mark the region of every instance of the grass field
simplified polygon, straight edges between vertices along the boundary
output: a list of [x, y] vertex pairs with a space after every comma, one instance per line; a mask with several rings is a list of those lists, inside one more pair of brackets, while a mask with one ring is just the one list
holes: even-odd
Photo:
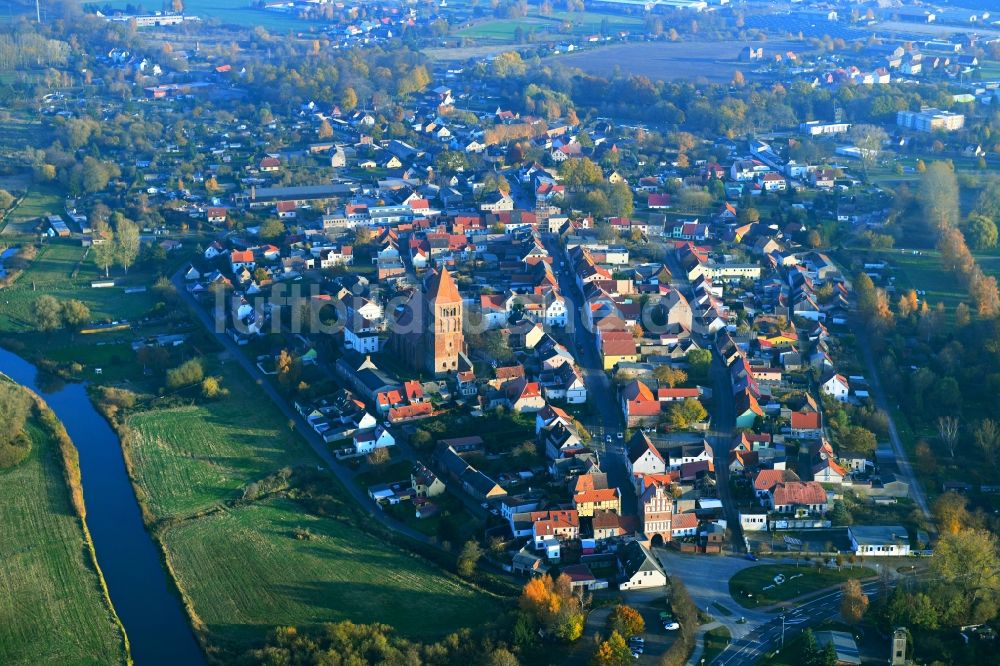
[[[83, 301], [90, 309], [93, 320], [134, 318], [148, 311], [153, 304], [153, 296], [149, 292], [125, 295], [123, 288], [92, 289], [89, 282], [104, 276], [90, 259], [83, 260], [86, 249], [74, 243], [58, 241], [46, 245], [32, 264], [13, 285], [0, 290], [0, 332], [26, 332], [34, 329], [32, 310], [33, 303], [41, 294], [50, 294], [61, 300], [73, 298]], [[150, 276], [132, 270], [129, 282], [140, 283], [148, 281]], [[78, 265], [79, 271], [75, 278], [72, 274]]]
[[[761, 565], [743, 569], [729, 580], [730, 594], [736, 602], [747, 608], [769, 605], [840, 584], [850, 579], [871, 576], [875, 573], [866, 567], [844, 568], [840, 570], [825, 568], [819, 570], [807, 564], [796, 567], [789, 565]], [[775, 584], [774, 578], [780, 574], [785, 577], [785, 582], [779, 585]]]
[[30, 220], [43, 216], [61, 213], [65, 206], [65, 198], [61, 189], [53, 184], [32, 184], [20, 204], [11, 212], [10, 217], [12, 223], [19, 221]]
[[283, 467], [314, 461], [301, 439], [290, 431], [278, 411], [253, 385], [247, 386], [245, 373], [235, 368], [225, 368], [223, 372], [223, 384], [232, 392], [228, 398], [195, 406], [140, 412], [129, 418], [128, 425], [132, 433], [128, 452], [134, 477], [142, 490], [152, 518], [184, 517], [240, 497], [246, 484], [260, 479]]
[[[600, 34], [603, 26], [609, 34], [640, 31], [644, 28], [644, 22], [642, 18], [590, 11], [569, 13], [562, 11], [555, 11], [546, 16], [533, 12], [524, 18], [502, 19], [491, 19], [475, 23], [456, 32], [458, 36], [490, 43], [513, 43], [516, 29], [521, 28], [524, 33], [534, 33], [532, 38], [535, 42], [565, 39], [575, 36], [586, 36]], [[562, 28], [565, 21], [571, 25], [565, 33]]]
[[104, 600], [98, 576], [87, 557], [82, 526], [73, 511], [64, 479], [57, 445], [40, 428], [30, 427], [34, 446], [30, 457], [18, 467], [0, 473], [0, 579], [0, 663], [7, 665], [64, 664], [112, 664], [124, 662], [124, 646], [122, 637]]
[[[347, 619], [358, 623], [385, 622], [409, 637], [431, 639], [457, 629], [486, 622], [500, 610], [497, 603], [417, 557], [375, 539], [345, 522], [306, 514], [302, 506], [290, 500], [274, 499], [211, 515], [168, 530], [163, 537], [179, 584], [191, 598], [211, 642], [229, 654], [238, 654], [264, 639], [273, 624], [305, 626]], [[297, 528], [308, 529], [313, 538], [299, 541], [294, 534]]]

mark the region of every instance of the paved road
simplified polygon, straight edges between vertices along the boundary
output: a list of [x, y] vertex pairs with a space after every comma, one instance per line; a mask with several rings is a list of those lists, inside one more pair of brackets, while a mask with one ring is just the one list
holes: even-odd
[[[751, 666], [765, 653], [781, 648], [783, 641], [788, 641], [806, 628], [838, 617], [841, 594], [840, 590], [835, 590], [802, 604], [786, 612], [783, 620], [780, 614], [772, 616], [770, 620], [753, 628], [748, 634], [734, 639], [731, 643], [711, 664], [720, 666]], [[879, 581], [873, 581], [862, 585], [863, 591], [870, 596], [878, 591]]]
[[728, 464], [728, 459], [735, 430], [735, 404], [730, 373], [723, 360], [713, 348], [713, 358], [710, 371], [713, 382], [711, 443], [713, 447], [717, 490], [719, 497], [723, 504], [725, 516], [730, 533], [730, 544], [734, 552], [744, 552], [744, 540], [739, 519], [739, 510], [731, 492]]
[[[582, 316], [583, 297], [568, 268], [559, 269], [560, 262], [565, 262], [565, 255], [554, 239], [548, 237], [545, 241], [546, 248], [555, 261], [554, 270], [558, 278], [561, 292], [566, 300], [570, 316], [563, 339], [573, 355], [583, 374], [588, 393], [587, 404], [593, 408], [594, 412], [581, 420], [594, 437], [592, 445], [601, 455], [601, 468], [608, 476], [610, 483], [620, 489], [623, 515], [634, 515], [637, 510], [637, 501], [634, 488], [628, 475], [622, 442], [617, 439], [617, 433], [625, 431], [616, 389], [604, 370], [601, 358], [597, 351], [594, 337], [584, 324]], [[607, 442], [608, 435], [612, 438], [610, 447]]]
[[933, 524], [931, 513], [923, 489], [916, 476], [908, 459], [897, 430], [889, 403], [882, 387], [871, 346], [869, 337], [861, 331], [861, 327], [857, 327], [857, 340], [862, 349], [870, 379], [870, 383], [876, 404], [887, 416], [890, 439], [898, 469], [909, 485], [910, 494], [930, 523]]
[[328, 449], [325, 443], [277, 391], [268, 379], [243, 352], [229, 336], [218, 332], [214, 318], [185, 288], [182, 268], [171, 279], [180, 296], [193, 312], [195, 316], [228, 352], [230, 357], [242, 366], [247, 373], [261, 388], [264, 394], [270, 399], [286, 418], [295, 423], [297, 432], [307, 441], [317, 455], [338, 478], [350, 496], [361, 506], [363, 510], [387, 527], [414, 540], [433, 545], [429, 537], [387, 516], [368, 495], [361, 490], [353, 480], [351, 472], [338, 463]]

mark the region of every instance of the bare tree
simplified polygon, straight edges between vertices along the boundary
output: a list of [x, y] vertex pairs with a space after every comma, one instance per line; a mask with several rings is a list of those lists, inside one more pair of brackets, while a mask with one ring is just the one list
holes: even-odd
[[853, 126], [850, 131], [850, 137], [859, 151], [859, 155], [866, 175], [871, 167], [876, 164], [882, 151], [883, 144], [888, 138], [886, 132], [878, 126], [867, 124], [859, 124]]
[[937, 422], [938, 432], [942, 441], [948, 449], [952, 458], [954, 458], [956, 444], [957, 444], [959, 429], [959, 421], [958, 417], [950, 416], [943, 416], [938, 418]]

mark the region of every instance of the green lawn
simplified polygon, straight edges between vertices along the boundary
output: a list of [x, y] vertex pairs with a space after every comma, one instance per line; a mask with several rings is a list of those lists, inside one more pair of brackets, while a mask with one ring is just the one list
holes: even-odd
[[[155, 301], [152, 292], [125, 294], [123, 288], [92, 289], [89, 283], [104, 276], [89, 258], [84, 260], [85, 249], [77, 243], [66, 241], [53, 241], [42, 248], [37, 257], [25, 272], [10, 286], [0, 290], [0, 332], [27, 332], [35, 329], [32, 311], [33, 302], [42, 294], [50, 294], [61, 300], [73, 298], [81, 300], [89, 306], [93, 320], [134, 319], [149, 311]], [[132, 270], [127, 281], [132, 284], [147, 284], [152, 282], [150, 274]]]
[[66, 664], [122, 664], [125, 659], [123, 638], [105, 601], [99, 580], [87, 553], [82, 526], [74, 513], [65, 483], [57, 444], [41, 428], [30, 426], [34, 447], [29, 459], [14, 468], [0, 473], [0, 638], [0, 663], [7, 665]]
[[33, 184], [28, 190], [27, 194], [19, 205], [11, 212], [11, 218], [15, 220], [33, 219], [43, 216], [62, 213], [65, 207], [65, 196], [59, 185], [49, 184]]
[[[273, 499], [183, 523], [163, 535], [180, 588], [188, 595], [212, 645], [222, 648], [227, 656], [237, 655], [263, 640], [272, 625], [304, 626], [347, 620], [361, 623], [384, 622], [408, 637], [432, 639], [459, 628], [479, 625], [496, 617], [501, 604], [415, 556], [377, 539], [344, 521], [311, 515], [298, 503], [285, 499]], [[299, 541], [294, 532], [300, 528], [309, 530], [312, 538]]]
[[731, 639], [731, 635], [729, 629], [724, 626], [719, 626], [708, 631], [704, 636], [703, 651], [702, 655], [704, 663], [708, 664], [712, 663], [716, 656], [722, 652], [729, 644]]
[[223, 384], [232, 392], [228, 398], [198, 405], [140, 412], [129, 417], [128, 424], [133, 436], [128, 448], [132, 472], [141, 490], [152, 519], [187, 516], [241, 496], [246, 485], [262, 478], [285, 466], [315, 461], [302, 440], [290, 431], [280, 413], [254, 385], [246, 386], [248, 380], [243, 372], [234, 368], [225, 370]]
[[[818, 570], [810, 564], [804, 563], [797, 567], [793, 565], [761, 565], [743, 569], [729, 580], [730, 593], [735, 601], [746, 608], [769, 605], [840, 584], [850, 579], [871, 576], [875, 573], [867, 567], [844, 568], [840, 570], [825, 568]], [[775, 584], [774, 578], [780, 574], [785, 577], [785, 582], [779, 585]]]

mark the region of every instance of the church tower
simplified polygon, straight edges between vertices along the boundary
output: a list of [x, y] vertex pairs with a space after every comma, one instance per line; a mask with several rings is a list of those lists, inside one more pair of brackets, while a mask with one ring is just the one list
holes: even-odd
[[463, 315], [463, 302], [453, 278], [447, 268], [442, 268], [440, 272], [430, 278], [427, 283], [425, 298], [427, 328], [423, 337], [425, 348], [425, 366], [427, 370], [436, 375], [459, 371], [459, 355], [464, 352]]

